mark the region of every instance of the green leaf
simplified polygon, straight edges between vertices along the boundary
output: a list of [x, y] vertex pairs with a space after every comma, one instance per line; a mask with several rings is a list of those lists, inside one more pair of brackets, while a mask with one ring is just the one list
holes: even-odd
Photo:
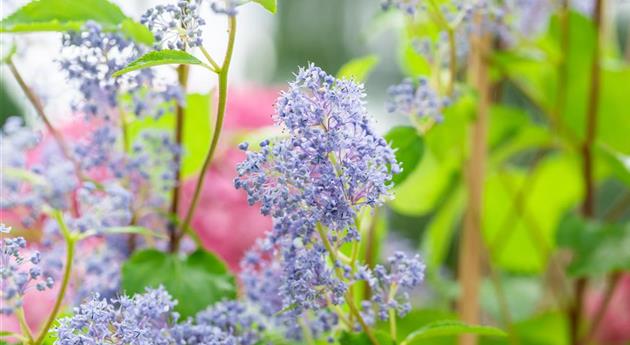
[[385, 136], [386, 141], [388, 142], [395, 151], [395, 155], [398, 162], [402, 168], [401, 172], [393, 176], [393, 182], [397, 185], [403, 182], [415, 169], [422, 157], [424, 150], [424, 143], [423, 138], [419, 136], [417, 131], [414, 127], [406, 126], [398, 126], [391, 129]]
[[492, 336], [506, 336], [507, 334], [500, 329], [488, 326], [471, 325], [455, 320], [445, 320], [441, 321], [437, 321], [422, 327], [407, 336], [401, 343], [401, 345], [408, 345], [417, 340], [438, 337], [465, 334], [472, 334]]
[[553, 311], [537, 315], [526, 320], [513, 323], [513, 330], [508, 338], [496, 338], [482, 337], [479, 343], [486, 345], [508, 345], [516, 343], [523, 345], [570, 345], [569, 339], [568, 324], [565, 313]]
[[493, 171], [488, 175], [485, 185], [483, 212], [484, 225], [483, 230], [484, 237], [488, 245], [493, 262], [499, 267], [512, 272], [525, 273], [538, 273], [545, 269], [551, 250], [555, 247], [556, 229], [565, 212], [581, 200], [583, 191], [583, 186], [578, 157], [558, 154], [545, 156], [529, 173], [527, 169], [511, 167]]
[[182, 177], [185, 178], [194, 175], [200, 171], [210, 146], [212, 133], [211, 116], [211, 97], [207, 94], [189, 94], [186, 99], [185, 118], [183, 133], [183, 145], [185, 150], [182, 162]]
[[358, 82], [365, 82], [369, 74], [378, 63], [380, 59], [375, 55], [369, 55], [363, 57], [354, 59], [348, 62], [341, 67], [338, 72], [337, 75], [338, 78], [343, 78], [352, 79]]
[[146, 54], [134, 61], [130, 63], [124, 68], [114, 73], [112, 76], [116, 77], [129, 72], [137, 70], [162, 65], [179, 64], [194, 65], [203, 65], [202, 61], [191, 55], [183, 51], [177, 50], [161, 50], [159, 51], [153, 51]]
[[[405, 317], [397, 319], [397, 331], [398, 339], [403, 339], [421, 327], [433, 323], [433, 322], [448, 319], [453, 319], [457, 317], [455, 314], [449, 311], [436, 309], [412, 309]], [[446, 337], [435, 338], [431, 340], [431, 345], [452, 345], [456, 344], [456, 337], [450, 336], [444, 336]], [[389, 322], [382, 322], [382, 321], [377, 324], [377, 329], [378, 329], [384, 332], [389, 332]], [[409, 345], [421, 344], [423, 342], [421, 341], [409, 343]]]
[[4, 19], [0, 23], [0, 32], [14, 32], [56, 31], [79, 30], [84, 23], [89, 20], [97, 22], [107, 29], [112, 29], [123, 22], [127, 18], [119, 7], [107, 0], [39, 0], [37, 1], [32, 1]]
[[558, 244], [573, 250], [573, 258], [567, 270], [570, 275], [578, 277], [593, 276], [601, 276], [611, 272], [630, 270], [630, 224], [621, 225], [617, 224], [604, 224], [586, 220], [574, 216], [565, 219], [559, 226], [558, 235]]
[[[364, 333], [352, 333], [345, 331], [340, 335], [338, 341], [340, 345], [362, 345], [371, 344], [369, 337]], [[382, 331], [374, 331], [374, 334], [378, 341], [380, 345], [393, 345], [394, 343], [391, 338], [388, 334]]]
[[253, 0], [254, 2], [259, 4], [268, 11], [275, 14], [277, 10], [277, 0]]
[[177, 254], [164, 253], [154, 249], [147, 249], [136, 253], [122, 266], [122, 287], [125, 292], [130, 294], [143, 292], [146, 287], [156, 287], [162, 284], [178, 303], [176, 309], [184, 319], [195, 314], [206, 307], [225, 298], [231, 299], [236, 297], [236, 285], [234, 277], [229, 273], [224, 263], [214, 255], [201, 249], [197, 250], [187, 257], [182, 257]]
[[123, 20], [121, 24], [121, 32], [128, 38], [140, 43], [150, 46], [154, 44], [154, 37], [150, 30], [145, 26], [128, 18]]

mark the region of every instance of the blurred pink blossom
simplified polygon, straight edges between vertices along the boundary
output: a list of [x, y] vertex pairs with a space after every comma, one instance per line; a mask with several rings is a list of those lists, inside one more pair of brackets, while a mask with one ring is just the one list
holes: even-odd
[[[200, 200], [191, 224], [198, 234], [205, 248], [217, 254], [226, 261], [232, 270], [238, 271], [240, 260], [247, 249], [272, 226], [270, 217], [261, 216], [258, 206], [248, 206], [246, 194], [233, 188], [233, 180], [236, 175], [236, 165], [245, 158], [244, 153], [237, 149], [234, 136], [240, 131], [261, 128], [272, 124], [273, 106], [279, 90], [250, 86], [230, 90], [224, 127], [225, 133], [221, 140], [222, 144], [210, 168], [206, 174]], [[179, 216], [183, 217], [190, 204], [195, 185], [196, 177], [184, 182], [181, 191], [182, 202]]]
[[[595, 338], [599, 344], [617, 345], [626, 344], [630, 341], [630, 274], [625, 274], [621, 276], [596, 333]], [[590, 319], [594, 318], [604, 299], [604, 291], [593, 291], [589, 293], [587, 303], [587, 312]]]

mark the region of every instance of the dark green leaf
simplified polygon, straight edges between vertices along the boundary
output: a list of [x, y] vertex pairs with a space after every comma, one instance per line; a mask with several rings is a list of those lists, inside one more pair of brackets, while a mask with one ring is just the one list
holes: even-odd
[[506, 336], [507, 334], [503, 331], [497, 328], [487, 326], [471, 325], [455, 320], [444, 320], [431, 323], [409, 334], [401, 343], [401, 345], [408, 345], [418, 340], [423, 339], [464, 334], [473, 334], [493, 336]]
[[403, 182], [414, 170], [420, 161], [424, 151], [424, 143], [423, 138], [419, 136], [417, 131], [414, 127], [406, 126], [399, 126], [391, 129], [384, 137], [395, 151], [396, 158], [403, 170], [398, 174], [394, 175], [393, 182], [397, 185]]
[[364, 57], [354, 59], [348, 62], [341, 67], [338, 72], [337, 75], [338, 78], [345, 78], [352, 79], [357, 82], [365, 82], [369, 74], [378, 63], [379, 59], [376, 55], [369, 55]]
[[40, 0], [30, 2], [7, 17], [0, 22], [0, 32], [23, 32], [46, 31], [56, 31], [79, 30], [84, 23], [89, 20], [95, 21], [107, 29], [112, 29], [123, 22], [127, 18], [118, 6], [106, 0]]
[[160, 51], [153, 51], [148, 53], [136, 60], [130, 63], [124, 68], [114, 73], [112, 76], [116, 77], [129, 72], [141, 69], [162, 65], [180, 64], [193, 65], [202, 65], [203, 63], [195, 57], [183, 51], [177, 50], [162, 50]]
[[276, 13], [277, 9], [277, 0], [252, 0], [255, 2], [259, 4], [268, 11], [272, 13]]
[[224, 263], [214, 255], [201, 249], [186, 257], [164, 253], [153, 249], [136, 252], [122, 267], [122, 287], [125, 292], [131, 294], [143, 292], [146, 287], [156, 287], [162, 284], [178, 303], [176, 308], [184, 319], [195, 314], [209, 305], [226, 298], [230, 299], [236, 297], [236, 286], [234, 277], [229, 273]]
[[630, 225], [604, 224], [585, 220], [575, 216], [567, 217], [560, 225], [558, 232], [558, 244], [573, 250], [573, 257], [568, 269], [569, 274], [580, 277], [587, 276], [599, 276], [616, 271], [630, 270]]

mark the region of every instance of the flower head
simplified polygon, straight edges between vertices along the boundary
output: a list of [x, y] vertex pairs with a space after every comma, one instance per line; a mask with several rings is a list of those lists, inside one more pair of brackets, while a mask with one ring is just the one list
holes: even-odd
[[391, 113], [397, 113], [414, 116], [420, 118], [429, 117], [439, 122], [443, 120], [442, 110], [449, 102], [447, 98], [440, 97], [430, 86], [427, 79], [420, 77], [416, 84], [412, 79], [405, 79], [401, 84], [390, 86], [388, 90], [389, 99], [386, 103], [387, 110]]
[[148, 10], [141, 18], [141, 23], [147, 26], [153, 33], [157, 42], [155, 47], [160, 50], [160, 48], [185, 50], [192, 47], [200, 46], [202, 43], [202, 31], [201, 27], [205, 25], [205, 20], [199, 16], [199, 10], [200, 0], [179, 0], [176, 5], [159, 5]]
[[[35, 250], [26, 261], [22, 253], [26, 247], [26, 240], [22, 237], [15, 237], [13, 238], [4, 238], [0, 239], [0, 301], [2, 301], [0, 309], [0, 314], [11, 315], [16, 308], [22, 308], [22, 300], [27, 290], [34, 287], [39, 291], [41, 291], [52, 288], [54, 282], [52, 277], [44, 275], [39, 265], [41, 261], [41, 254]], [[10, 233], [11, 229], [0, 222], [0, 234], [6, 235]]]
[[285, 129], [287, 136], [275, 141], [264, 140], [260, 144], [260, 151], [250, 151], [246, 145], [240, 146], [247, 151], [247, 159], [237, 167], [239, 175], [235, 180], [235, 186], [247, 191], [250, 204], [260, 202], [262, 213], [273, 217], [276, 222], [275, 235], [280, 236], [285, 233], [292, 233], [294, 237], [301, 237], [305, 244], [310, 241], [310, 235], [315, 224], [320, 223], [337, 232], [348, 230], [348, 239], [358, 237], [353, 220], [360, 208], [378, 206], [388, 197], [391, 177], [399, 169], [392, 150], [384, 140], [373, 131], [365, 108], [363, 87], [353, 81], [336, 79], [313, 65], [300, 70], [290, 88], [280, 96], [276, 104], [276, 122]]

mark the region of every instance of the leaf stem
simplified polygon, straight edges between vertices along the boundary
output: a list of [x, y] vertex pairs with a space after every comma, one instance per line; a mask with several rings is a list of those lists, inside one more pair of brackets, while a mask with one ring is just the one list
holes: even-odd
[[205, 175], [209, 167], [217, 148], [222, 128], [226, 108], [227, 98], [227, 89], [228, 75], [230, 64], [232, 58], [236, 33], [236, 20], [235, 16], [229, 16], [228, 21], [228, 29], [229, 35], [228, 40], [228, 44], [224, 60], [218, 74], [219, 82], [219, 95], [217, 115], [213, 134], [209, 150], [206, 157], [196, 183], [191, 203], [183, 222], [178, 236], [181, 237], [189, 226], [194, 214], [203, 186]]
[[202, 46], [201, 45], [200, 49], [203, 54], [208, 62], [211, 64], [212, 68], [213, 71], [218, 74], [221, 70], [222, 69], [215, 61], [211, 56], [207, 50]]
[[40, 331], [39, 335], [34, 342], [34, 345], [38, 345], [42, 343], [55, 320], [59, 311], [67, 289], [69, 282], [73, 264], [74, 254], [76, 242], [76, 239], [70, 231], [64, 221], [62, 212], [54, 209], [53, 215], [59, 226], [66, 243], [66, 263], [63, 274], [61, 285], [53, 308], [46, 322]]
[[33, 336], [29, 326], [28, 325], [25, 318], [25, 314], [22, 306], [16, 310], [16, 316], [18, 320], [20, 328], [27, 341], [28, 345], [29, 344], [33, 343]]
[[[175, 184], [172, 192], [169, 212], [176, 217], [179, 209], [180, 196], [182, 159], [179, 157], [176, 163], [177, 167], [175, 174]], [[175, 138], [175, 142], [178, 147], [181, 147], [183, 140], [183, 131], [185, 119], [184, 115], [185, 110], [182, 104], [176, 103], [176, 109]], [[186, 93], [189, 71], [189, 66], [182, 64], [177, 67], [178, 82], [184, 96]], [[169, 232], [169, 237], [170, 251], [175, 252], [178, 250], [180, 237], [177, 233], [177, 227], [174, 222], [170, 222], [168, 230]]]

